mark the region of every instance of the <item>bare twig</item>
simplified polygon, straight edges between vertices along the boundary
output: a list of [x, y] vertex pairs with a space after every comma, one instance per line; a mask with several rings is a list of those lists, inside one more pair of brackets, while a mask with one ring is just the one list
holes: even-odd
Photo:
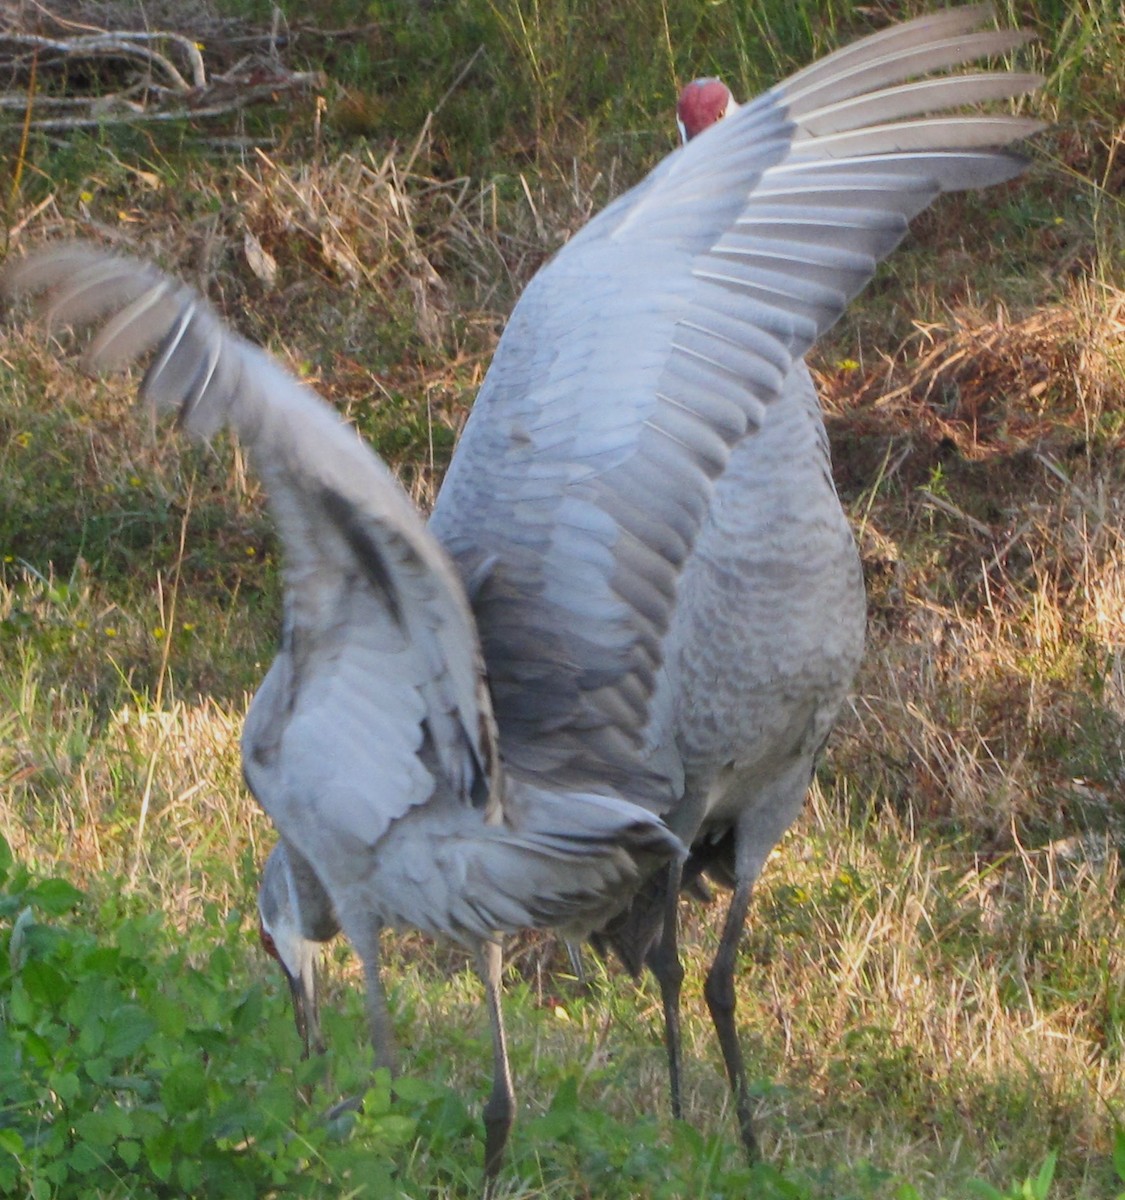
[[[98, 96], [44, 95], [41, 89], [35, 94], [34, 109], [43, 115], [30, 120], [28, 128], [58, 132], [116, 124], [164, 122], [185, 118], [204, 119], [226, 115], [283, 93], [316, 88], [323, 82], [319, 73], [289, 71], [275, 60], [244, 59], [223, 75], [208, 77], [200, 45], [192, 37], [165, 31], [105, 31], [69, 36], [46, 36], [38, 34], [0, 31], [0, 66], [17, 67], [24, 80], [73, 60], [122, 60], [135, 63], [142, 75], [118, 90]], [[15, 93], [0, 93], [0, 110], [27, 111], [29, 94], [23, 89]], [[163, 49], [170, 48], [185, 65], [183, 71]]]
[[[321, 77], [314, 73], [297, 73], [283, 81], [247, 87], [222, 101], [210, 104], [192, 104], [171, 109], [145, 109], [123, 97], [105, 98], [98, 105], [91, 104], [91, 114], [83, 116], [43, 118], [32, 122], [34, 128], [46, 131], [59, 131], [84, 128], [95, 128], [108, 123], [121, 124], [157, 123], [185, 119], [195, 120], [227, 115], [284, 91], [296, 91], [315, 86]], [[113, 102], [120, 104], [120, 108], [113, 108]]]
[[[81, 58], [105, 56], [121, 56], [140, 59], [149, 65], [159, 67], [178, 90], [186, 92], [193, 86], [199, 88], [206, 87], [206, 77], [202, 57], [196, 44], [181, 35], [138, 31], [126, 33], [105, 33], [62, 39], [30, 34], [6, 34], [0, 37], [0, 43], [11, 43], [18, 47], [26, 47], [31, 52], [55, 51], [67, 58]], [[166, 56], [148, 48], [140, 43], [153, 41], [171, 41], [184, 51], [191, 69], [193, 83], [189, 84], [182, 74]]]

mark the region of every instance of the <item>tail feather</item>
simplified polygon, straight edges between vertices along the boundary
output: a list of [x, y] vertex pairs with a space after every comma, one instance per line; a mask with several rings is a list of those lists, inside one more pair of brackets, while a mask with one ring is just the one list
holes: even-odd
[[406, 816], [388, 835], [378, 865], [382, 896], [391, 898], [383, 917], [390, 923], [455, 938], [466, 943], [528, 928], [551, 928], [578, 939], [611, 920], [626, 906], [639, 884], [672, 859], [686, 854], [683, 844], [658, 817], [637, 806], [615, 798], [573, 793], [559, 795], [520, 785], [505, 807], [509, 823], [486, 825], [464, 813], [457, 814], [447, 836], [435, 838], [432, 826], [424, 827]]
[[[507, 899], [510, 912], [522, 907], [531, 919], [519, 924], [560, 929], [570, 936], [581, 936], [610, 919], [626, 905], [639, 883], [672, 858], [685, 856], [685, 847], [659, 817], [627, 801], [593, 794], [557, 793], [528, 789], [518, 827], [507, 829], [501, 842], [482, 848], [481, 865], [487, 865], [493, 897]], [[528, 879], [534, 880], [534, 889], [528, 893]]]

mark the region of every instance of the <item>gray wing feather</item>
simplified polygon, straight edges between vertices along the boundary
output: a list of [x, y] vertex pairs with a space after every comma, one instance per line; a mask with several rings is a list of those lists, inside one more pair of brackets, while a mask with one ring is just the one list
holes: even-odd
[[448, 472], [430, 525], [457, 559], [476, 572], [474, 602], [508, 763], [530, 772], [548, 771], [564, 787], [622, 791], [660, 809], [675, 797], [674, 771], [644, 767], [642, 738], [678, 578], [732, 446], [754, 429], [798, 358], [833, 321], [904, 234], [908, 221], [943, 191], [988, 185], [1014, 176], [1026, 163], [1005, 147], [1040, 127], [1016, 118], [949, 113], [965, 104], [1017, 94], [1036, 84], [1036, 76], [986, 72], [910, 83], [911, 77], [1009, 50], [1026, 40], [1022, 33], [977, 31], [992, 13], [984, 6], [939, 13], [887, 30], [813, 64], [693, 140], [587, 225], [532, 282], [514, 311]]
[[1040, 75], [1013, 72], [1009, 74], [986, 73], [964, 74], [924, 80], [854, 97], [807, 112], [801, 116], [801, 135], [818, 137], [950, 108], [1011, 98], [1030, 92], [1043, 83]]
[[[987, 3], [946, 9], [894, 25], [841, 48], [793, 74], [781, 86], [793, 94], [806, 91], [874, 64], [896, 57], [903, 60], [921, 46], [924, 53], [933, 53], [928, 47], [941, 47], [960, 41], [963, 36], [979, 29], [994, 18], [994, 6]], [[1002, 31], [1000, 35], [1022, 43], [1028, 36], [1021, 31]], [[968, 61], [978, 55], [967, 53], [952, 62]]]

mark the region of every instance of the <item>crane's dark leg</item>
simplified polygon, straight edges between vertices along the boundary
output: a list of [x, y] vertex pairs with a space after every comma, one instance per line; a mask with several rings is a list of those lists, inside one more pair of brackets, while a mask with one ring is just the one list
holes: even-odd
[[501, 1005], [502, 948], [497, 942], [487, 941], [477, 949], [478, 969], [485, 987], [493, 1051], [493, 1088], [484, 1109], [485, 1141], [485, 1157], [484, 1164], [486, 1200], [492, 1193], [503, 1158], [515, 1111], [514, 1092], [508, 1058]]
[[684, 973], [678, 950], [678, 906], [683, 864], [678, 860], [670, 864], [668, 869], [662, 932], [659, 940], [648, 954], [647, 962], [660, 986], [665, 1024], [665, 1040], [668, 1059], [672, 1114], [677, 1119], [683, 1119], [682, 1086], [682, 1052], [680, 1018], [680, 998]]
[[747, 913], [754, 879], [738, 879], [727, 913], [719, 947], [705, 982], [705, 995], [719, 1042], [732, 1092], [740, 1133], [746, 1152], [752, 1162], [759, 1158], [759, 1149], [753, 1125], [749, 1093], [741, 1047], [735, 1022], [736, 997], [734, 979], [737, 952]]

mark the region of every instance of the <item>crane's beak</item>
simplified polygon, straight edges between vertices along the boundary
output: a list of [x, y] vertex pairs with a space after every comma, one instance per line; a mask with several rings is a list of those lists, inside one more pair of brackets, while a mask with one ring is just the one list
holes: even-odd
[[303, 1044], [303, 1058], [308, 1058], [311, 1053], [322, 1054], [325, 1048], [320, 1026], [316, 970], [316, 944], [304, 941], [297, 959], [296, 971], [292, 971], [284, 961], [280, 962], [291, 992], [296, 1027]]

